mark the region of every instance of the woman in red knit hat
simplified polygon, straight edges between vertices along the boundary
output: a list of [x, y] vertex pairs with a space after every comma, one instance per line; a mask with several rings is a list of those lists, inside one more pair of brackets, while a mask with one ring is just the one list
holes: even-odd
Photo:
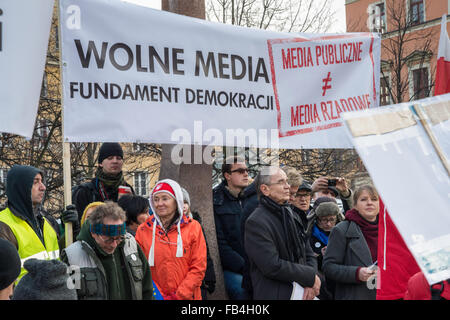
[[183, 196], [181, 188], [177, 182], [170, 179], [165, 179], [157, 183], [150, 195], [150, 205], [153, 213], [138, 229], [136, 233], [136, 239], [146, 255], [151, 268], [152, 278], [160, 290], [165, 300], [201, 300], [201, 291], [200, 287], [206, 270], [206, 245], [203, 233], [199, 223], [183, 214]]

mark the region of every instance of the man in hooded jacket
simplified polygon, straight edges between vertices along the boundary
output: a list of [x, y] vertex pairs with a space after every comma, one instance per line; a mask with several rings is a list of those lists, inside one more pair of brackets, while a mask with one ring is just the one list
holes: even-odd
[[[48, 218], [43, 212], [41, 203], [43, 199], [46, 188], [43, 182], [44, 173], [32, 166], [15, 165], [8, 171], [7, 180], [6, 193], [8, 200], [6, 209], [0, 212], [0, 237], [11, 242], [17, 249], [23, 265], [26, 260], [33, 258], [50, 260], [58, 258], [59, 254], [58, 237], [57, 232], [52, 226]], [[22, 267], [18, 280], [20, 280], [27, 271]]]

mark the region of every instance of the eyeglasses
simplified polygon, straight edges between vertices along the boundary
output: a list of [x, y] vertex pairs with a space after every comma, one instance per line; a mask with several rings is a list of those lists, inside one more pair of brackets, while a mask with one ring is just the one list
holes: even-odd
[[240, 174], [248, 173], [249, 172], [248, 168], [240, 168], [230, 171], [231, 173], [238, 172]]
[[283, 186], [285, 185], [289, 185], [288, 181], [286, 180], [279, 180], [279, 181], [272, 183], [268, 184], [269, 186], [272, 185], [279, 185]]
[[121, 243], [125, 238], [125, 236], [110, 237], [111, 236], [98, 235], [100, 239], [104, 242], [108, 244], [112, 244], [115, 240], [118, 244]]
[[336, 217], [332, 217], [328, 218], [319, 218], [318, 219], [317, 218], [318, 222], [326, 224], [327, 223], [335, 223], [337, 221]]
[[295, 197], [300, 198], [307, 198], [311, 196], [309, 193], [305, 194], [297, 194], [299, 193], [295, 194]]

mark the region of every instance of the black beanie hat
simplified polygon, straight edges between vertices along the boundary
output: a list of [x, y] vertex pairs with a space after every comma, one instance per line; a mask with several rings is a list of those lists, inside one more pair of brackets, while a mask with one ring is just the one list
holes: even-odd
[[111, 156], [120, 156], [123, 160], [123, 152], [122, 148], [119, 143], [103, 143], [99, 151], [98, 163], [100, 164], [104, 161], [103, 160]]
[[67, 273], [67, 266], [62, 262], [56, 259], [50, 260], [41, 260], [32, 258], [25, 261], [24, 268], [29, 272], [24, 275], [15, 288], [12, 300], [77, 300], [77, 294], [75, 289], [69, 289], [68, 282], [69, 277]]
[[21, 260], [16, 248], [11, 242], [0, 238], [0, 291], [6, 288], [15, 282], [21, 271]]

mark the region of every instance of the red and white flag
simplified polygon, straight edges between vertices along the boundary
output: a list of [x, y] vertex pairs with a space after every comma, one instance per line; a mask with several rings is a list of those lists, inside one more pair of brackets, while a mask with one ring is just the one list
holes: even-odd
[[445, 94], [450, 92], [450, 42], [446, 26], [447, 15], [445, 13], [442, 18], [441, 27], [440, 37], [438, 50], [437, 63], [436, 77], [435, 84], [435, 95]]

